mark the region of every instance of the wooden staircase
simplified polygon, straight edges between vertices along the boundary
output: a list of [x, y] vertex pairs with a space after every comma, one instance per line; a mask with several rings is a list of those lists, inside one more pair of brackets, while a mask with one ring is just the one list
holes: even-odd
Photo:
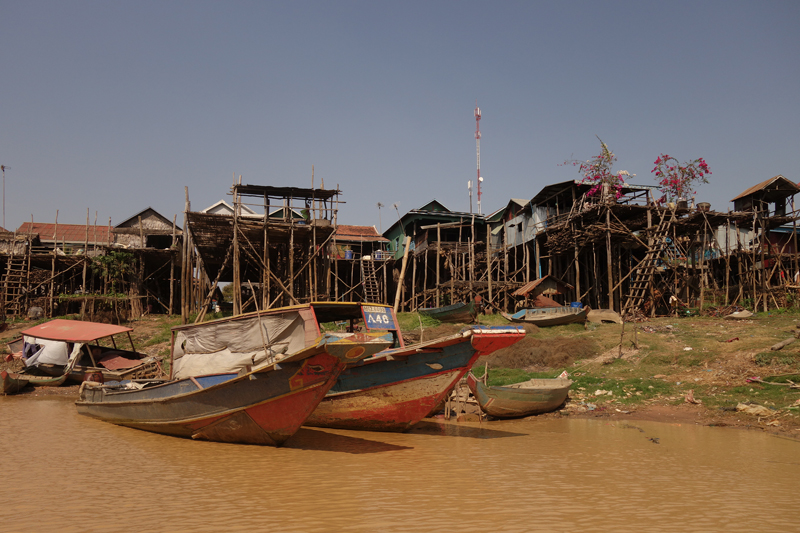
[[653, 277], [656, 267], [668, 245], [669, 232], [675, 219], [674, 210], [664, 210], [657, 226], [651, 234], [649, 247], [645, 256], [634, 269], [629, 286], [629, 292], [621, 313], [622, 317], [632, 314], [634, 310], [642, 305], [646, 299], [653, 282]]
[[23, 255], [11, 254], [8, 259], [6, 270], [2, 280], [3, 300], [4, 311], [6, 315], [22, 316], [26, 311], [26, 299], [29, 281], [28, 258]]
[[364, 295], [364, 302], [381, 303], [382, 298], [380, 294], [380, 288], [376, 273], [375, 265], [375, 261], [371, 259], [363, 259], [360, 261], [361, 267], [361, 272]]

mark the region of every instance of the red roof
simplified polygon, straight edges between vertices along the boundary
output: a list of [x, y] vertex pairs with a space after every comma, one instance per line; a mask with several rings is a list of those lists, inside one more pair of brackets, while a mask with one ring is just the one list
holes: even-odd
[[[51, 242], [84, 243], [86, 240], [87, 225], [69, 224], [38, 223], [24, 222], [17, 230], [17, 234], [38, 234], [41, 242]], [[109, 230], [108, 226], [99, 226], [89, 225], [88, 242], [91, 244], [107, 244], [109, 241]], [[54, 240], [54, 233], [56, 233], [56, 237]]]
[[68, 342], [87, 342], [117, 334], [134, 331], [130, 328], [116, 325], [74, 320], [55, 319], [22, 331], [22, 335], [50, 340], [54, 340]]
[[388, 242], [388, 239], [380, 235], [377, 231], [374, 226], [364, 226], [338, 225], [334, 237], [335, 240], [347, 240], [370, 241], [375, 241]]

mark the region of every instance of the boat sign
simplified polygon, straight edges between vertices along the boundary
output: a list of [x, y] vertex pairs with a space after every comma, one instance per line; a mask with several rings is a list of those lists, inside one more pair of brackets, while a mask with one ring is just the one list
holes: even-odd
[[392, 308], [390, 307], [376, 306], [362, 306], [366, 327], [369, 329], [379, 329], [392, 330], [396, 329], [393, 317]]

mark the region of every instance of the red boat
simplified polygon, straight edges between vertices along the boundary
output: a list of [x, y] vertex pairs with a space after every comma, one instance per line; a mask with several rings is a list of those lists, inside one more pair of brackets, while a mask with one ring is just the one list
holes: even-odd
[[142, 380], [101, 385], [88, 382], [82, 386], [77, 406], [79, 413], [119, 425], [175, 436], [215, 441], [279, 446], [293, 434], [316, 407], [347, 364], [355, 363], [388, 347], [390, 343], [385, 334], [373, 334], [357, 332], [321, 333], [313, 310], [307, 306], [298, 306], [173, 328], [171, 380]]
[[[521, 327], [511, 326], [492, 327], [484, 326], [471, 326], [457, 334], [426, 342], [386, 350], [362, 361], [348, 366], [315, 411], [308, 418], [305, 425], [313, 426], [363, 430], [406, 431], [433, 411], [471, 367], [479, 357], [511, 345], [523, 338], [526, 334]], [[389, 307], [382, 325], [395, 331], [396, 318]]]

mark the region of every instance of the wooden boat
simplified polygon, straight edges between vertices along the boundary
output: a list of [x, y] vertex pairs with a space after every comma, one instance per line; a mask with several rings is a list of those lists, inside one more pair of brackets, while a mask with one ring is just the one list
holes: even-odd
[[330, 391], [304, 424], [310, 426], [365, 430], [406, 431], [433, 411], [481, 355], [486, 355], [517, 342], [525, 336], [524, 329], [513, 326], [490, 327], [473, 325], [457, 334], [426, 342], [386, 350], [346, 368]]
[[[100, 374], [103, 380], [108, 381], [136, 378], [147, 378], [156, 377], [160, 371], [157, 359], [137, 352], [130, 334], [133, 330], [127, 327], [116, 325], [74, 320], [55, 319], [22, 331], [23, 347], [23, 359], [27, 367], [25, 374], [33, 372], [55, 378], [65, 377], [66, 382], [81, 383], [91, 375], [95, 380]], [[123, 349], [117, 346], [117, 336], [125, 336], [131, 349]], [[42, 383], [44, 385], [61, 385], [55, 382]], [[36, 385], [35, 379], [29, 383]], [[67, 371], [67, 365], [72, 363]]]
[[591, 308], [587, 306], [583, 308], [564, 306], [562, 307], [540, 308], [523, 309], [513, 314], [501, 313], [502, 316], [508, 320], [515, 323], [528, 323], [543, 327], [568, 324], [578, 322], [584, 322]]
[[59, 386], [63, 385], [67, 378], [67, 372], [58, 377], [44, 376], [24, 372], [10, 372], [3, 370], [0, 374], [0, 393], [7, 395], [18, 393], [28, 385], [35, 386]]
[[459, 302], [451, 305], [440, 307], [424, 309], [417, 309], [420, 314], [434, 318], [442, 322], [455, 323], [474, 323], [477, 315], [474, 302], [471, 301], [468, 303]]
[[467, 383], [481, 408], [487, 414], [500, 418], [509, 418], [520, 417], [550, 412], [555, 410], [564, 403], [567, 397], [572, 381], [564, 378], [548, 379], [532, 379], [524, 382], [503, 386], [487, 386], [470, 372], [467, 377]]
[[313, 411], [347, 365], [386, 349], [391, 343], [386, 335], [356, 332], [320, 333], [314, 308], [308, 305], [245, 315], [198, 324], [173, 328], [171, 380], [126, 382], [102, 385], [89, 382], [82, 386], [77, 407], [79, 413], [116, 424], [174, 436], [216, 441], [279, 446], [294, 434], [309, 414]]

